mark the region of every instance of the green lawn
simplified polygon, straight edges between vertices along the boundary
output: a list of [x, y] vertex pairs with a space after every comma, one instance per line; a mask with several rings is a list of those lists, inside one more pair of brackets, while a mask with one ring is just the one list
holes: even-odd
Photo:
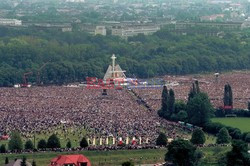
[[[147, 150], [129, 150], [107, 151], [83, 151], [79, 153], [83, 154], [89, 158], [93, 166], [102, 165], [102, 166], [107, 165], [105, 166], [121, 165], [122, 162], [131, 160], [138, 164], [143, 163], [155, 163], [164, 161], [164, 156], [166, 152], [166, 149], [151, 149]], [[13, 160], [16, 158], [21, 158], [25, 155], [31, 163], [33, 156], [38, 166], [46, 166], [48, 165], [50, 160], [60, 154], [70, 154], [68, 153], [62, 152], [64, 153], [48, 152], [44, 153], [26, 154], [16, 154], [0, 155], [0, 165], [4, 165], [5, 157], [8, 156], [9, 160]]]
[[[161, 162], [163, 162], [165, 154], [168, 151], [164, 148], [162, 149], [158, 149], [136, 150], [128, 150], [106, 151], [86, 151], [78, 152], [78, 154], [83, 154], [89, 158], [93, 166], [115, 166], [120, 165], [125, 161], [132, 161], [136, 164], [153, 164]], [[9, 157], [9, 160], [13, 160], [16, 158], [21, 158], [24, 156], [31, 162], [33, 158], [34, 158], [38, 166], [46, 166], [48, 165], [50, 160], [60, 154], [71, 154], [65, 152], [61, 153], [51, 152], [46, 152], [46, 153], [24, 154], [8, 154], [0, 155], [0, 165], [4, 165], [5, 157]], [[202, 160], [202, 164], [205, 165], [217, 165], [217, 161], [220, 156], [230, 150], [230, 147], [211, 147], [207, 148], [200, 148], [200, 149], [204, 154], [205, 155], [203, 159]]]
[[223, 124], [229, 126], [233, 127], [238, 128], [243, 132], [250, 132], [250, 118], [239, 118], [235, 117], [237, 118], [213, 118], [212, 121], [214, 122], [218, 122]]

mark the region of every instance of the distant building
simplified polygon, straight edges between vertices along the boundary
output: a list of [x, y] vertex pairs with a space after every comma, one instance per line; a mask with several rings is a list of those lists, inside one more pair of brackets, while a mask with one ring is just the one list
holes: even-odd
[[62, 32], [72, 32], [72, 27], [70, 26], [66, 26], [68, 27], [62, 27]]
[[82, 155], [61, 155], [57, 157], [52, 159], [50, 165], [48, 166], [91, 166], [91, 164], [89, 160], [89, 159]]
[[94, 24], [87, 23], [83, 23], [78, 25], [78, 29], [79, 31], [83, 31], [89, 33], [93, 35], [95, 35], [95, 32], [96, 26], [92, 25]]
[[139, 34], [149, 35], [154, 33], [158, 31], [159, 29], [160, 31], [160, 26], [150, 25], [140, 25], [136, 26], [113, 26], [112, 29], [112, 35], [119, 36], [126, 39], [131, 36], [135, 36]]
[[43, 29], [52, 29], [61, 30], [63, 32], [70, 32], [72, 31], [72, 27], [71, 24], [66, 24], [68, 23], [63, 24], [59, 24], [43, 23], [39, 23], [32, 25], [36, 27], [36, 28]]
[[175, 31], [176, 30], [181, 30], [190, 29], [197, 26], [205, 27], [210, 28], [217, 28], [221, 30], [240, 30], [241, 28], [242, 22], [178, 22], [174, 24]]
[[244, 21], [241, 27], [243, 29], [250, 28], [250, 18], [248, 18], [248, 19]]
[[85, 2], [85, 0], [66, 0], [66, 2]]
[[224, 14], [217, 14], [208, 16], [203, 16], [199, 19], [201, 19], [201, 21], [213, 21], [219, 18], [224, 18]]
[[95, 33], [95, 35], [99, 35], [97, 34], [101, 35], [106, 36], [106, 30], [105, 26], [96, 26]]
[[21, 20], [13, 19], [6, 19], [0, 18], [0, 25], [7, 26], [21, 26], [22, 25], [22, 21]]

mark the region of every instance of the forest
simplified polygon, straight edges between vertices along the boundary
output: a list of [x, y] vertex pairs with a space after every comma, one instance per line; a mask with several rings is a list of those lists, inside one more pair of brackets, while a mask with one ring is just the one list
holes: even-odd
[[[176, 35], [169, 32], [164, 28], [150, 36], [146, 36], [142, 34], [129, 38], [126, 40], [111, 35], [103, 36], [95, 36], [82, 32], [61, 32], [54, 30], [48, 30], [26, 29], [18, 30], [1, 27], [0, 30], [0, 86], [12, 86], [17, 83], [22, 83], [24, 73], [29, 72], [34, 72], [28, 77], [28, 81], [32, 83], [36, 82], [37, 74], [39, 71], [41, 77], [41, 81], [45, 84], [63, 84], [73, 82], [80, 82], [86, 80], [86, 77], [94, 77], [103, 78], [105, 72], [111, 61], [110, 57], [114, 53], [118, 57], [117, 61], [128, 77], [148, 78], [170, 74], [171, 75], [182, 75], [195, 73], [229, 71], [232, 70], [250, 69], [250, 32], [244, 32], [240, 34], [227, 33], [222, 37], [211, 37], [193, 34], [189, 35]], [[38, 69], [46, 63], [46, 66], [40, 71]]]

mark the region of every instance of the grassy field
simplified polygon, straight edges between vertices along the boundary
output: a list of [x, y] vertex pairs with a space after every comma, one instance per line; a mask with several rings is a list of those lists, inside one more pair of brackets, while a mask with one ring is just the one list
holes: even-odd
[[[138, 164], [143, 163], [155, 163], [164, 161], [164, 156], [166, 152], [166, 149], [152, 149], [148, 150], [129, 150], [107, 151], [83, 151], [79, 153], [83, 154], [89, 158], [93, 166], [106, 166], [121, 165], [122, 162], [131, 160]], [[55, 157], [60, 154], [70, 154], [68, 153], [64, 153], [48, 152], [46, 153], [24, 154], [16, 154], [0, 155], [0, 164], [1, 166], [4, 164], [5, 158], [6, 157], [10, 158], [9, 159], [9, 160], [13, 160], [16, 158], [21, 158], [25, 155], [27, 157], [28, 161], [32, 162], [32, 158], [34, 158], [38, 166], [47, 166], [52, 158]]]
[[233, 127], [238, 128], [243, 132], [250, 132], [250, 118], [239, 118], [235, 117], [237, 118], [213, 118], [212, 121], [214, 122], [218, 122], [223, 124], [229, 126]]
[[[148, 164], [152, 163], [152, 164], [165, 161], [164, 160], [164, 156], [167, 150], [165, 149], [150, 149], [146, 150], [129, 150], [107, 151], [83, 151], [79, 153], [83, 154], [89, 158], [93, 166], [115, 166], [120, 165], [125, 161], [132, 161], [136, 164]], [[24, 156], [31, 162], [33, 158], [34, 158], [38, 166], [47, 166], [52, 158], [55, 157], [60, 154], [70, 154], [65, 152], [61, 153], [51, 152], [46, 152], [46, 153], [24, 154], [16, 154], [0, 155], [0, 165], [3, 165], [5, 160], [5, 156], [9, 158], [9, 160], [13, 160], [16, 158], [21, 158]], [[230, 150], [230, 148], [226, 147], [213, 147], [209, 148], [204, 148], [200, 149], [205, 155], [205, 156], [202, 161], [203, 165], [216, 165], [217, 163], [218, 156], [220, 156]]]

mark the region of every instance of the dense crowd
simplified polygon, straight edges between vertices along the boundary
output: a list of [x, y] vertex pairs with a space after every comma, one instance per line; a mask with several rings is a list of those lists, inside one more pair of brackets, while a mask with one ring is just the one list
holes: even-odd
[[88, 89], [85, 87], [78, 88], [57, 86], [52, 86], [48, 87], [37, 87], [14, 89], [16, 88], [0, 88], [0, 132], [8, 132], [15, 130], [21, 131], [22, 136], [27, 137], [34, 132], [38, 134], [48, 134], [58, 129], [65, 130], [69, 128], [84, 128], [87, 132], [89, 138], [98, 137], [105, 137], [112, 136], [116, 138], [122, 137], [123, 141], [127, 137], [133, 137], [145, 139], [148, 138], [152, 144], [162, 130], [166, 132], [168, 138], [185, 137], [185, 129], [178, 124], [179, 123], [172, 122], [159, 118], [156, 111], [150, 111], [141, 104], [138, 101], [134, 95], [127, 90], [116, 90], [112, 89], [107, 91], [108, 95], [106, 96], [102, 95], [102, 90], [92, 89]]
[[[240, 71], [242, 72], [237, 72], [221, 74], [217, 77], [213, 74], [206, 75], [184, 76], [167, 76], [163, 78], [167, 83], [168, 89], [172, 88], [175, 92], [175, 96], [177, 100], [187, 101], [191, 85], [193, 81], [198, 79], [201, 91], [205, 92], [209, 95], [211, 102], [215, 108], [223, 107], [224, 85], [228, 83], [231, 85], [233, 93], [233, 107], [237, 109], [246, 109], [247, 107], [248, 101], [250, 101], [250, 72], [244, 71], [246, 72]], [[161, 98], [162, 88], [157, 88], [159, 89], [153, 88], [135, 88], [134, 90], [151, 108], [155, 110], [159, 110], [161, 106]]]

